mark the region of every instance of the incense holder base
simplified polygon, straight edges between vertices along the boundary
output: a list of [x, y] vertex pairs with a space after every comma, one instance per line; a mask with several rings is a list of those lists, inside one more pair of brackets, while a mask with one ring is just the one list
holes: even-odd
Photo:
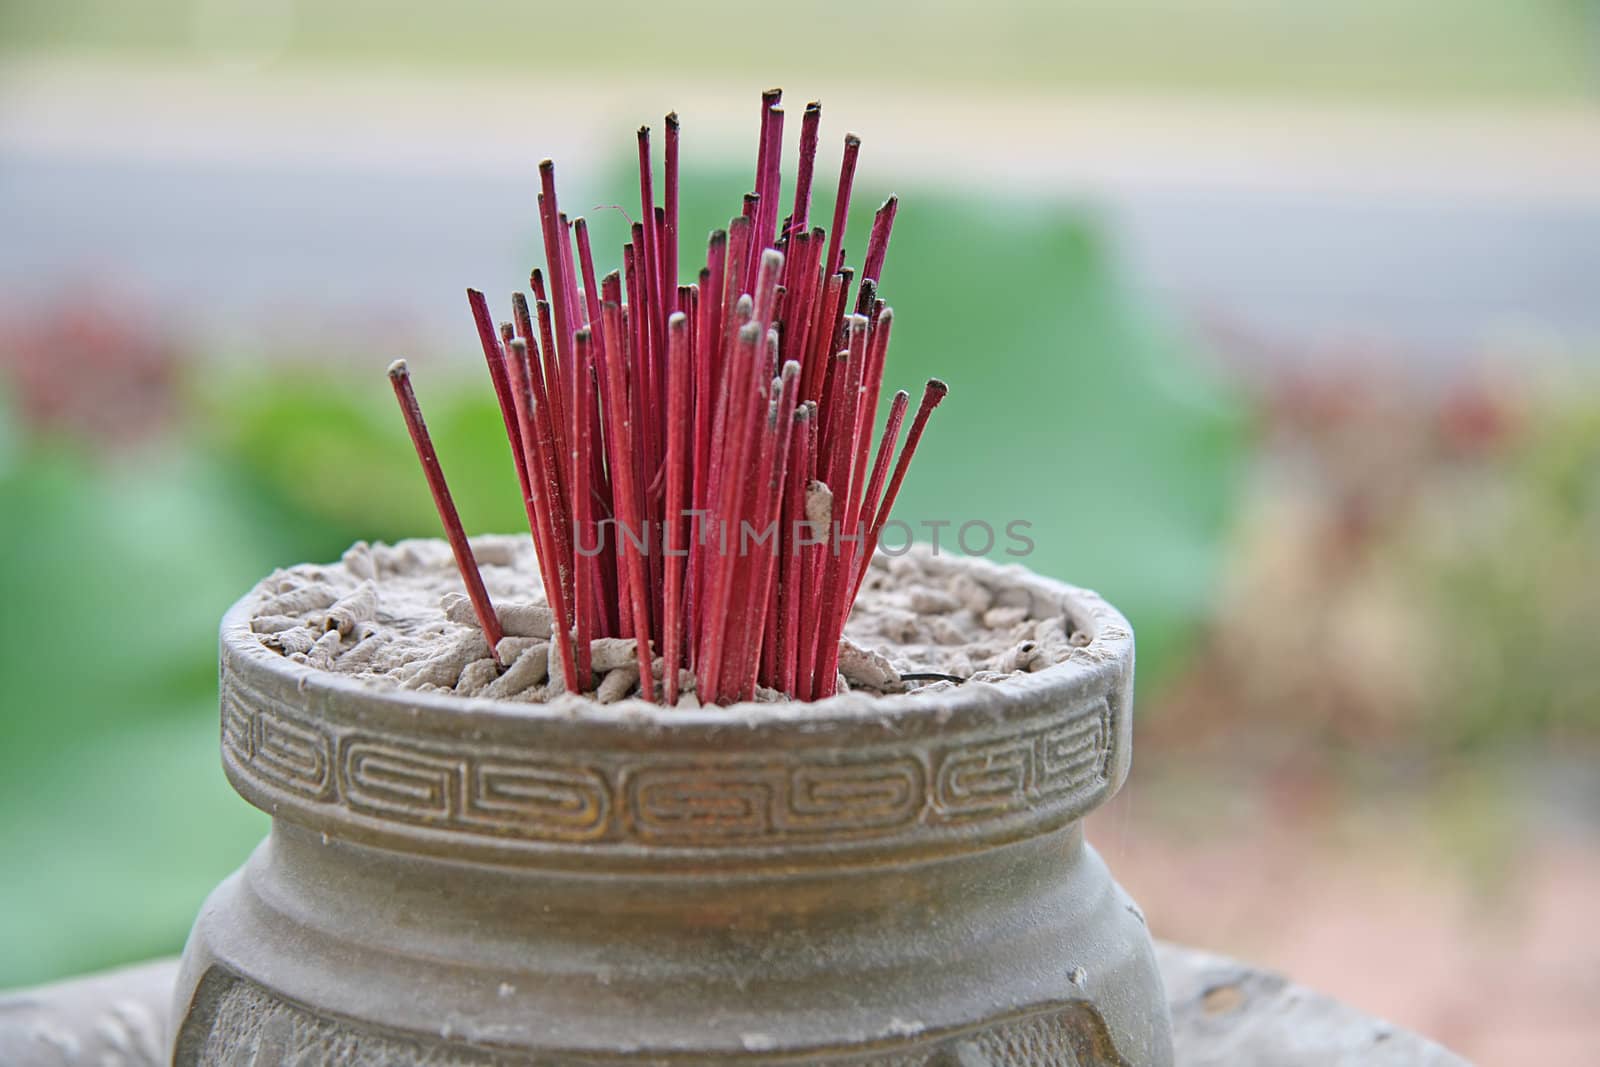
[[223, 622], [222, 743], [225, 769], [240, 794], [275, 817], [268, 840], [207, 902], [186, 947], [178, 985], [175, 1062], [179, 1065], [313, 1063], [427, 1065], [847, 1064], [880, 1067], [1171, 1067], [1167, 1003], [1144, 919], [1082, 837], [1081, 818], [1118, 789], [1128, 772], [1133, 647], [1126, 621], [1095, 595], [1021, 572], [1006, 573], [1092, 638], [1066, 662], [1031, 675], [894, 698], [847, 694], [816, 703], [671, 710], [635, 703], [572, 712], [369, 686], [285, 660], [251, 638], [244, 601]]

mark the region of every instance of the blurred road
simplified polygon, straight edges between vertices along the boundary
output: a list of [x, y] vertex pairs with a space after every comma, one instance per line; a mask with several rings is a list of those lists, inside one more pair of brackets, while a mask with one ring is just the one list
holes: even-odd
[[[178, 71], [47, 66], [0, 71], [0, 284], [12, 300], [43, 300], [71, 282], [108, 281], [209, 335], [255, 334], [290, 341], [369, 330], [374, 321], [423, 348], [458, 345], [463, 336], [462, 287], [515, 279], [534, 259], [536, 160], [557, 157], [565, 191], [596, 187], [595, 170], [629, 151], [633, 126], [671, 102], [683, 113], [692, 158], [743, 159], [753, 138], [755, 104], [709, 88], [626, 86], [577, 101], [536, 82], [357, 80], [312, 75], [227, 76]], [[1348, 341], [1396, 346], [1417, 362], [1456, 360], [1506, 336], [1580, 345], [1600, 339], [1600, 123], [1591, 112], [1477, 114], [1386, 113], [1172, 99], [1080, 97], [1020, 104], [968, 99], [928, 109], [915, 97], [868, 100], [847, 89], [826, 101], [825, 146], [848, 124], [864, 133], [863, 181], [947, 182], [1002, 197], [1043, 194], [1099, 208], [1131, 278], [1177, 312], [1315, 353]], [[958, 153], [932, 139], [942, 133], [962, 146]]]

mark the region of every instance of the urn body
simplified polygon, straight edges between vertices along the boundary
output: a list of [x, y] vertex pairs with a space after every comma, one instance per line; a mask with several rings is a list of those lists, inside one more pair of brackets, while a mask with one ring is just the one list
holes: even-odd
[[477, 1065], [818, 1064], [884, 1067], [1170, 1067], [1172, 1056], [1166, 1005], [1145, 920], [1083, 838], [1082, 818], [1122, 785], [1130, 759], [1133, 641], [1127, 622], [1097, 595], [1017, 571], [1038, 608], [1063, 611], [1090, 640], [1065, 662], [1030, 675], [885, 698], [847, 693], [821, 702], [675, 710], [628, 702], [569, 713], [552, 708], [378, 688], [287, 661], [254, 640], [244, 600], [225, 617], [221, 639], [222, 755], [228, 778], [247, 800], [274, 816], [269, 838], [207, 901], [187, 945], [177, 994], [177, 1064]]

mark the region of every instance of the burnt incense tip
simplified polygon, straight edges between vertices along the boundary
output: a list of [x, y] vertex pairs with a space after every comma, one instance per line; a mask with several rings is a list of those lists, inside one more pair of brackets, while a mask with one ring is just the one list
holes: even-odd
[[820, 114], [821, 108], [820, 101], [814, 100], [807, 103], [804, 110], [806, 114]]
[[898, 194], [890, 194], [881, 206], [880, 211], [890, 210], [898, 206]]
[[845, 144], [847, 147], [858, 148], [861, 143], [860, 137], [854, 133], [847, 132], [845, 136]]
[[669, 329], [676, 329], [687, 328], [688, 322], [688, 317], [686, 313], [682, 311], [675, 311], [668, 317], [668, 325]]
[[778, 103], [781, 99], [782, 93], [782, 89], [777, 87], [765, 90], [762, 94], [763, 103], [770, 107]]
[[675, 130], [679, 128], [680, 122], [677, 112], [675, 110], [666, 114], [664, 121], [666, 126], [669, 130]]
[[650, 133], [650, 127], [647, 125], [641, 125], [638, 130], [638, 137], [640, 141], [648, 141]]
[[592, 340], [592, 331], [590, 327], [586, 326], [576, 330], [574, 336], [576, 341], [586, 344]]
[[949, 387], [943, 380], [936, 378], [930, 378], [925, 386], [924, 395], [925, 400], [930, 399], [935, 403], [943, 399], [949, 392]]
[[387, 373], [391, 380], [400, 380], [408, 377], [409, 373], [407, 361], [403, 359], [396, 359], [388, 366]]
[[552, 173], [554, 169], [554, 160], [548, 157], [540, 160], [538, 167], [542, 174]]

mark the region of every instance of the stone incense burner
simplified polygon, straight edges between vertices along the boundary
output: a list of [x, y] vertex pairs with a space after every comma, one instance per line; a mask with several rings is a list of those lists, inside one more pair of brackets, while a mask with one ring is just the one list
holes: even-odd
[[1133, 638], [1127, 622], [1095, 595], [980, 561], [906, 560], [899, 571], [876, 551], [928, 421], [950, 388], [931, 377], [916, 406], [897, 389], [873, 445], [894, 317], [881, 292], [898, 197], [876, 210], [857, 279], [842, 243], [861, 139], [845, 135], [831, 229], [811, 221], [821, 104], [804, 106], [792, 207], [782, 203], [783, 109], [779, 89], [763, 93], [754, 189], [707, 242], [703, 269], [680, 262], [679, 118], [667, 115], [659, 205], [650, 128], [638, 129], [640, 208], [616, 271], [598, 271], [586, 222], [560, 209], [553, 161], [540, 162], [538, 205], [547, 275], [534, 268], [498, 324], [486, 293], [469, 288], [468, 303], [502, 418], [537, 564], [500, 541], [468, 542], [404, 359], [387, 374], [448, 541], [353, 547], [340, 564], [278, 572], [227, 614], [221, 636], [222, 760], [235, 789], [274, 818], [269, 839], [206, 903], [186, 950], [178, 989], [176, 1063], [413, 1065], [848, 1064], [902, 1067], [1168, 1067], [1173, 1058], [1165, 1002], [1145, 922], [1083, 839], [1082, 817], [1120, 788], [1129, 765]]
[[[249, 597], [230, 610], [221, 627], [221, 749], [227, 777], [245, 799], [273, 816], [270, 836], [206, 903], [185, 950], [177, 996], [176, 1064], [790, 1064], [1165, 1067], [1173, 1061], [1165, 1001], [1143, 917], [1084, 839], [1082, 818], [1117, 791], [1129, 770], [1134, 643], [1128, 622], [1097, 595], [1008, 567], [1005, 578], [1066, 617], [1088, 641], [1061, 663], [1003, 679], [885, 697], [850, 692], [819, 701], [670, 709], [641, 702], [536, 705], [380, 687], [292, 661], [264, 647], [251, 631]], [[982, 561], [950, 561], [950, 568], [1000, 573]]]

